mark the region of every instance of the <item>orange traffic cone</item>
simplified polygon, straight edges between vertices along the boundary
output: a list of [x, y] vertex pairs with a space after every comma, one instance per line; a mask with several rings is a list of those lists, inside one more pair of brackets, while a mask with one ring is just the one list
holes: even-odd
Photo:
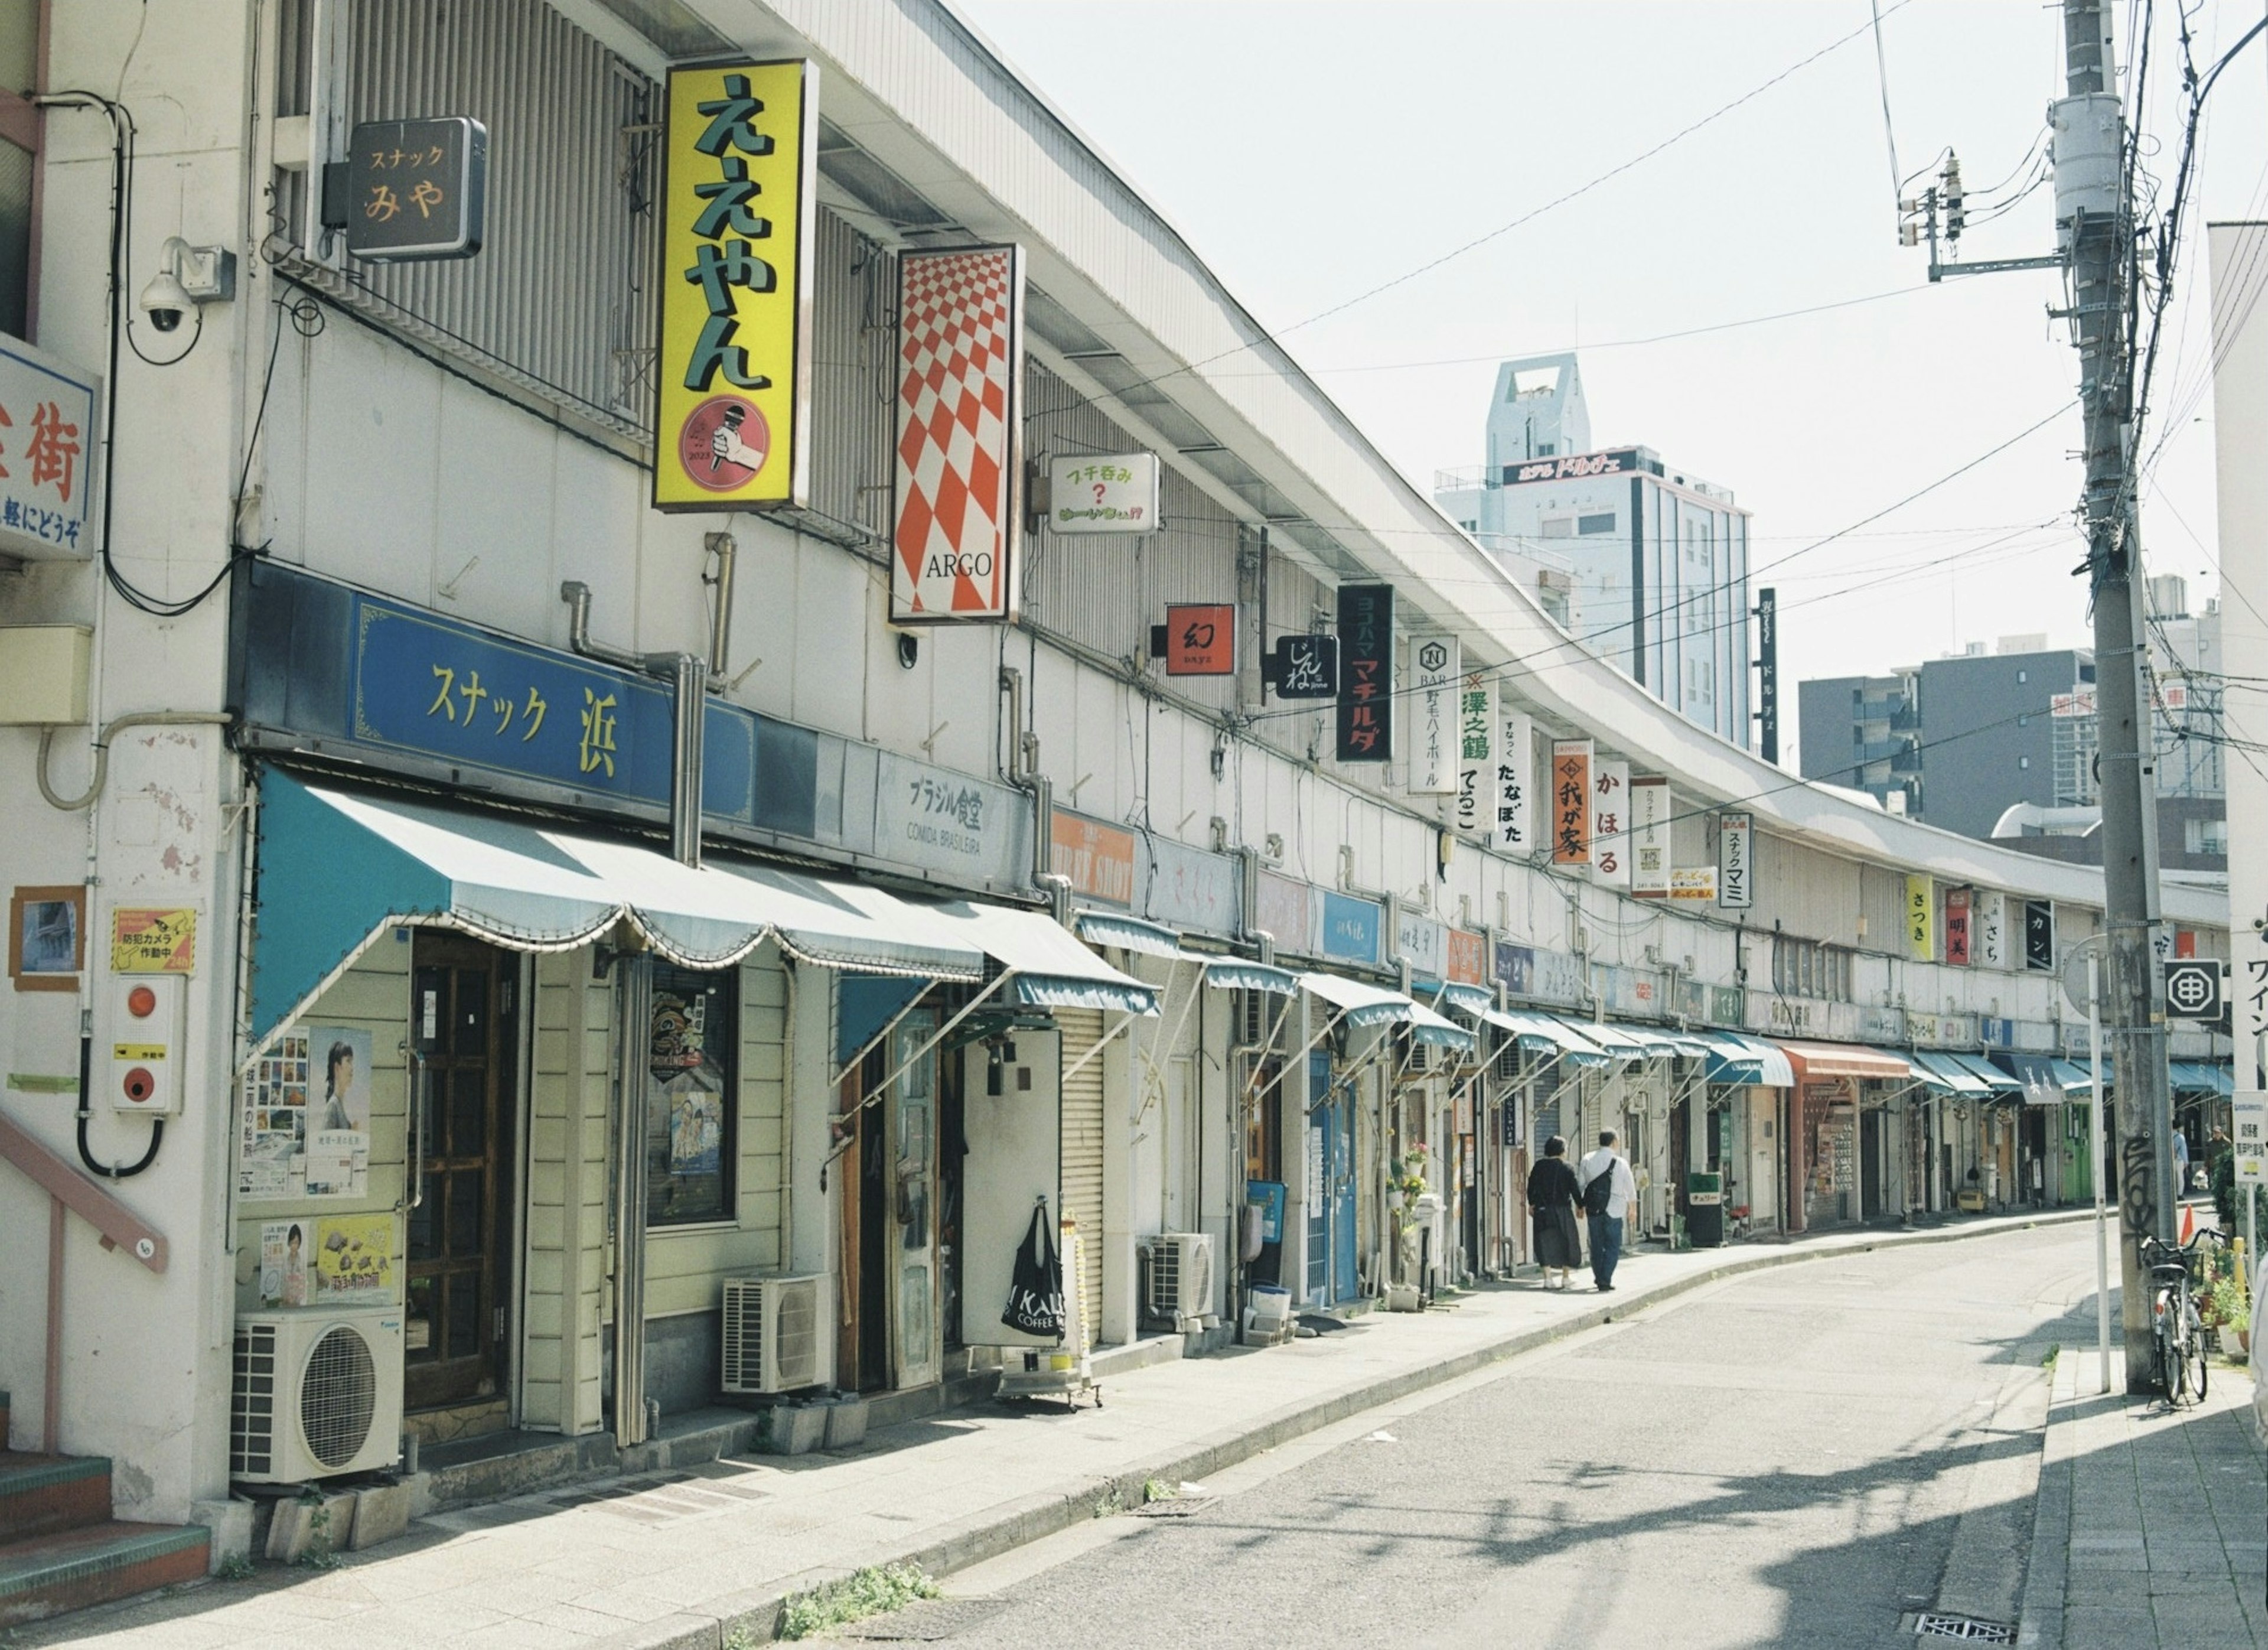
[[2182, 1218], [2178, 1241], [2184, 1246], [2191, 1241], [2194, 1232], [2194, 1211], [2191, 1205], [2184, 1203], [2182, 1206]]

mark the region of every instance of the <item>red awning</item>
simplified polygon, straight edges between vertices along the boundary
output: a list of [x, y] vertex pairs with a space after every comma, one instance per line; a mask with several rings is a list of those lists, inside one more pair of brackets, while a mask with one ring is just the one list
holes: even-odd
[[1798, 1081], [1834, 1079], [1845, 1078], [1889, 1081], [1911, 1081], [1911, 1067], [1904, 1058], [1885, 1051], [1852, 1044], [1793, 1041], [1772, 1039], [1787, 1056]]

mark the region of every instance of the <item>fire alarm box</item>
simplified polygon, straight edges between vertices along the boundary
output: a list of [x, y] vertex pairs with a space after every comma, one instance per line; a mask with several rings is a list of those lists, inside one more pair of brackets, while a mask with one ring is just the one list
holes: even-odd
[[162, 1116], [176, 1116], [181, 1109], [185, 1072], [185, 998], [188, 978], [181, 974], [115, 976], [107, 981], [107, 1042], [110, 1102], [117, 1112]]

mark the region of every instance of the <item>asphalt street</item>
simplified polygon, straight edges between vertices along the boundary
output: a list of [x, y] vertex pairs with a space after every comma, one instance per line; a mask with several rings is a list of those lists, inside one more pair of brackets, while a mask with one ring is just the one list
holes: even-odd
[[895, 1631], [958, 1646], [1425, 1644], [1559, 1646], [1912, 1646], [1912, 1611], [1934, 1609], [2014, 1623], [2030, 1535], [2051, 1349], [2091, 1344], [2091, 1238], [2085, 1226], [2064, 1226], [1791, 1265], [1711, 1286], [1275, 1451], [1146, 1514], [1110, 1516], [947, 1580], [948, 1601], [916, 1609]]

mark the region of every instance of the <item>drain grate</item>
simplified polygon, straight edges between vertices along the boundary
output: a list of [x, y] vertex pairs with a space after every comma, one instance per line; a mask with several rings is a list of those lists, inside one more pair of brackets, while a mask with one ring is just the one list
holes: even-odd
[[1914, 1629], [1916, 1635], [1974, 1643], [2011, 1645], [2016, 1642], [2016, 1630], [2013, 1625], [1958, 1616], [1924, 1612], [1917, 1617]]

